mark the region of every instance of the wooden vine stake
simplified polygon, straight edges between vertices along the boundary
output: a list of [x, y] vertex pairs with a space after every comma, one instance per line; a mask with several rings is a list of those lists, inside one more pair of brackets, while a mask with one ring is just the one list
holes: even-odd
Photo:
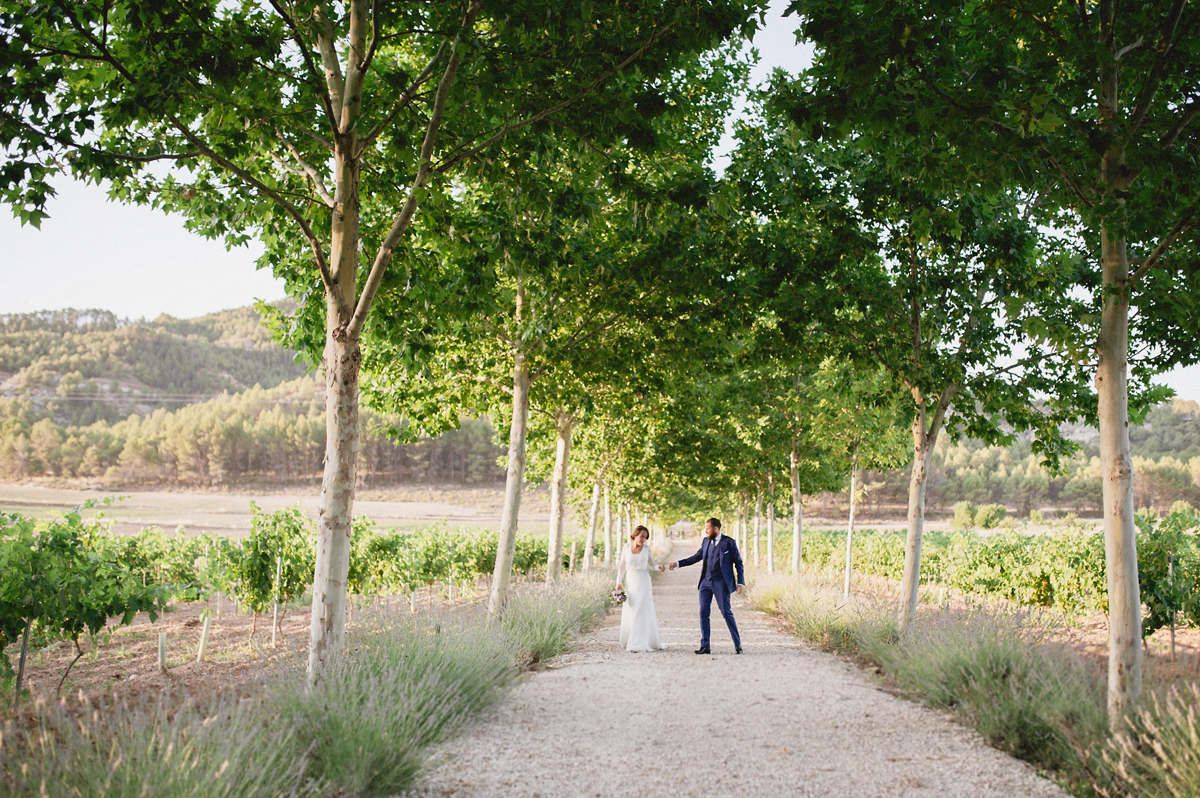
[[569, 559], [568, 570], [569, 573], [575, 573], [575, 567], [578, 541], [573, 541], [571, 547]]
[[15, 710], [18, 706], [22, 688], [28, 647], [28, 643], [33, 622], [32, 616], [27, 622], [22, 637], [19, 658], [19, 663], [17, 677], [14, 694], [14, 701], [13, 706]]
[[206, 614], [204, 620], [196, 661], [198, 663], [202, 662], [205, 654], [212, 620], [211, 615]]
[[167, 647], [167, 632], [160, 632], [158, 636], [158, 668], [160, 672], [165, 674], [167, 671], [166, 657]]

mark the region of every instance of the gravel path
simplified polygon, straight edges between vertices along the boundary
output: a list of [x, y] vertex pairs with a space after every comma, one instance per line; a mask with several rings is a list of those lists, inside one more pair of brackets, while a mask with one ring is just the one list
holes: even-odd
[[[772, 617], [751, 610], [743, 596], [734, 596], [734, 608], [746, 653], [736, 657], [720, 614], [713, 612], [713, 656], [698, 656], [697, 566], [656, 576], [655, 600], [665, 651], [631, 655], [618, 648], [619, 611], [611, 610], [604, 624], [551, 666], [524, 679], [494, 711], [441, 750], [442, 763], [410, 794], [410, 798], [452, 796], [696, 796], [714, 794], [753, 796], [1065, 796], [1069, 795], [1035, 773], [1033, 768], [986, 745], [978, 735], [942, 714], [881, 692], [859, 668], [805, 646]], [[680, 545], [677, 556], [693, 551]]]

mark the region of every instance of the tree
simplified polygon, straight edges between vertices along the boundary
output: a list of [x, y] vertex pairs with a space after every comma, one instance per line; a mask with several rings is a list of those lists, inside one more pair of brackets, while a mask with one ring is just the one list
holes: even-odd
[[813, 425], [824, 440], [830, 455], [849, 471], [849, 500], [843, 594], [849, 600], [852, 571], [852, 548], [860, 469], [879, 470], [899, 467], [907, 458], [908, 447], [902, 428], [905, 416], [903, 394], [896, 391], [890, 374], [881, 366], [863, 370], [852, 363], [829, 360], [814, 377], [813, 400], [809, 406], [814, 418]]
[[894, 6], [883, 2], [860, 4], [849, 14], [842, 4], [823, 0], [800, 0], [789, 7], [803, 18], [802, 33], [816, 44], [820, 55], [804, 84], [811, 97], [793, 97], [792, 117], [812, 135], [839, 135], [855, 129], [868, 145], [884, 140], [916, 152], [949, 147], [956, 159], [928, 180], [1023, 187], [1046, 212], [1046, 221], [1077, 232], [1092, 256], [1079, 284], [1093, 292], [1095, 310], [1067, 341], [1083, 366], [1094, 366], [1096, 396], [1080, 390], [1054, 399], [1099, 424], [1110, 601], [1109, 708], [1114, 721], [1137, 702], [1141, 684], [1140, 611], [1128, 425], [1130, 420], [1129, 359], [1143, 366], [1133, 372], [1134, 419], [1140, 404], [1159, 395], [1145, 390], [1151, 372], [1200, 358], [1200, 271], [1196, 267], [1196, 232], [1200, 217], [1200, 183], [1195, 160], [1199, 43], [1192, 34], [1200, 20], [1200, 10], [1182, 1], [1138, 5], [1036, 2], [1019, 7], [997, 2], [961, 4], [939, 0]]
[[[523, 2], [489, 5], [473, 0], [394, 5], [352, 0], [340, 7], [316, 0], [240, 5], [188, 0], [152, 4], [92, 0], [36, 6], [15, 2], [0, 5], [1, 59], [14, 79], [0, 89], [5, 160], [0, 193], [21, 219], [36, 225], [44, 215], [52, 175], [65, 170], [89, 179], [113, 181], [114, 196], [184, 213], [192, 230], [236, 244], [255, 234], [268, 248], [263, 261], [287, 279], [289, 293], [303, 302], [290, 325], [294, 341], [325, 365], [327, 428], [308, 671], [315, 679], [343, 638], [352, 508], [358, 450], [358, 389], [362, 334], [378, 291], [413, 278], [389, 267], [422, 203], [436, 203], [446, 184], [430, 182], [490, 153], [514, 130], [563, 123], [570, 108], [572, 130], [600, 139], [644, 130], [633, 97], [644, 79], [670, 69], [677, 55], [707, 49], [739, 30], [749, 30], [751, 5], [733, 1], [552, 4]], [[142, 168], [157, 161], [179, 164], [191, 171], [160, 174]]]
[[901, 149], [881, 144], [879, 151], [867, 152], [860, 140], [837, 146], [806, 143], [794, 122], [780, 112], [794, 100], [786, 85], [768, 99], [760, 126], [745, 128], [736, 161], [744, 191], [769, 221], [764, 230], [758, 278], [774, 298], [771, 307], [794, 337], [813, 329], [828, 338], [831, 355], [875, 363], [889, 372], [909, 398], [913, 421], [905, 569], [900, 622], [906, 626], [917, 609], [928, 458], [942, 430], [989, 440], [1004, 439], [1001, 419], [1016, 427], [1037, 429], [1042, 450], [1052, 457], [1067, 449], [1053, 416], [1038, 412], [1035, 397], [1070, 383], [1055, 366], [1050, 332], [1073, 322], [1075, 309], [1065, 291], [1074, 275], [1074, 262], [1040, 246], [1019, 195], [941, 191], [911, 174], [913, 165]]
[[433, 305], [422, 291], [385, 293], [383, 345], [368, 363], [372, 400], [427, 425], [453, 425], [459, 412], [488, 412], [511, 419], [508, 481], [490, 609], [497, 613], [504, 601], [525, 473], [531, 409], [552, 427], [554, 458], [547, 580], [559, 577], [572, 439], [601, 392], [629, 395], [618, 383], [627, 379], [652, 380], [653, 367], [646, 355], [653, 343], [696, 336], [671, 332], [686, 316], [698, 270], [678, 249], [680, 240], [701, 242], [715, 236], [694, 219], [710, 202], [711, 177], [703, 165], [747, 68], [726, 51], [688, 60], [650, 85], [653, 95], [640, 101], [645, 113], [643, 137], [598, 150], [595, 145], [536, 131], [514, 140], [509, 151], [464, 173], [453, 199], [428, 216], [422, 240], [438, 257], [436, 319], [430, 318]]

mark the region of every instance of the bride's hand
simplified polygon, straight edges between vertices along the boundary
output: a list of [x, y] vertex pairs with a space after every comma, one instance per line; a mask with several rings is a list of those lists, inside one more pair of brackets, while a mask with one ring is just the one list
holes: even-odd
[[660, 572], [664, 572], [665, 570], [665, 566], [663, 565], [658, 565], [656, 569]]
[[622, 591], [623, 589], [623, 585], [619, 583], [615, 586], [617, 591]]

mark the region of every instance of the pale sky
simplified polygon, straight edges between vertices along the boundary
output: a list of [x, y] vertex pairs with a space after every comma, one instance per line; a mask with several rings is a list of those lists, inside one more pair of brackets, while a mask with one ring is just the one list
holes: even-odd
[[[122, 317], [152, 319], [164, 313], [185, 319], [249, 304], [258, 299], [272, 300], [284, 297], [283, 282], [254, 267], [262, 248], [256, 244], [227, 251], [222, 242], [206, 240], [184, 229], [182, 219], [143, 207], [110, 203], [102, 187], [61, 179], [40, 230], [23, 226], [5, 209], [0, 209], [0, 272], [5, 278], [0, 297], [0, 315], [70, 307], [107, 309]], [[795, 17], [781, 17], [788, 0], [773, 0], [767, 26], [754, 39], [762, 57], [751, 78], [757, 84], [776, 66], [795, 72], [811, 62], [811, 46], [798, 47], [794, 41]], [[1174, 371], [1160, 378], [1183, 398], [1200, 401], [1200, 365]], [[727, 152], [734, 143], [728, 134], [721, 148]]]

